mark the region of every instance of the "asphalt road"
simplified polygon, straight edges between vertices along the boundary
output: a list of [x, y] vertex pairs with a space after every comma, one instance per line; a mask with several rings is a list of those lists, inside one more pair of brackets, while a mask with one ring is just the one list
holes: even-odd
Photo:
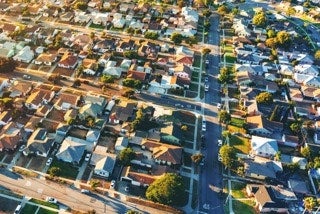
[[58, 204], [67, 207], [69, 207], [76, 210], [87, 211], [94, 209], [96, 210], [96, 213], [125, 213], [127, 210], [132, 209], [140, 212], [141, 213], [167, 213], [152, 208], [139, 205], [135, 204], [127, 203], [123, 201], [118, 200], [111, 197], [94, 194], [87, 195], [81, 193], [78, 189], [72, 188], [68, 186], [58, 184], [54, 182], [39, 179], [35, 178], [27, 178], [17, 174], [11, 172], [6, 169], [2, 168], [0, 171], [0, 183], [8, 189], [26, 196], [44, 200], [48, 196], [54, 197], [58, 200]]
[[[207, 69], [207, 73], [209, 77], [209, 90], [205, 96], [204, 113], [206, 120], [206, 132], [204, 132], [206, 148], [201, 151], [205, 156], [205, 163], [201, 170], [199, 190], [199, 211], [207, 213], [223, 214], [223, 203], [219, 193], [222, 187], [221, 163], [217, 159], [218, 152], [219, 148], [216, 141], [221, 138], [221, 127], [218, 121], [218, 110], [216, 104], [221, 102], [220, 91], [220, 85], [217, 80], [217, 78], [219, 71], [220, 54], [212, 51], [211, 54], [207, 56], [207, 60], [209, 60], [209, 65]], [[210, 18], [211, 26], [208, 41], [211, 45], [216, 46], [215, 50], [219, 50], [219, 46], [220, 40], [218, 31], [219, 27], [219, 16], [215, 14]]]

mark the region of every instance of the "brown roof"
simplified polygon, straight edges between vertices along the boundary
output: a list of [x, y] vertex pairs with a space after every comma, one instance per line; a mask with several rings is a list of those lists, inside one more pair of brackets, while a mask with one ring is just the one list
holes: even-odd
[[9, 122], [10, 119], [12, 119], [12, 112], [10, 111], [3, 111], [0, 115], [0, 121], [5, 122], [5, 123]]
[[178, 55], [176, 58], [176, 62], [181, 63], [188, 65], [192, 65], [193, 63], [193, 57], [186, 56], [182, 55]]
[[1, 28], [2, 28], [3, 31], [8, 32], [14, 32], [16, 28], [17, 27], [13, 24], [10, 24], [4, 23]]
[[0, 150], [6, 149], [13, 150], [18, 145], [20, 138], [20, 128], [13, 122], [11, 122], [4, 126], [0, 133]]
[[45, 116], [50, 110], [52, 108], [47, 105], [44, 105], [37, 109], [36, 113], [35, 111], [35, 115], [42, 117]]
[[38, 126], [38, 125], [42, 119], [41, 117], [33, 116], [32, 116], [26, 124], [24, 128], [27, 129], [35, 130]]
[[153, 157], [156, 159], [164, 161], [170, 162], [173, 164], [181, 164], [182, 150], [182, 148], [180, 147], [164, 144], [163, 144], [159, 147], [154, 148], [153, 153]]
[[128, 78], [131, 78], [142, 81], [143, 82], [144, 82], [146, 77], [146, 73], [145, 72], [135, 71], [129, 71], [130, 75], [129, 73]]
[[249, 129], [263, 128], [268, 130], [268, 131], [272, 132], [277, 129], [282, 130], [283, 128], [283, 124], [279, 122], [271, 121], [265, 118], [261, 115], [257, 115], [253, 116], [248, 116], [246, 120], [247, 123], [249, 127]]
[[41, 54], [37, 57], [36, 61], [43, 62], [54, 62], [56, 60], [57, 54], [43, 53]]
[[70, 54], [64, 54], [59, 62], [59, 65], [62, 65], [72, 67], [77, 63], [78, 57], [73, 55], [69, 53]]
[[39, 105], [43, 100], [45, 100], [49, 101], [52, 97], [51, 98], [52, 92], [52, 91], [38, 88], [34, 90], [28, 98], [27, 97], [26, 103], [31, 103], [35, 105]]
[[68, 103], [74, 106], [77, 106], [78, 101], [80, 98], [80, 96], [68, 93], [63, 92], [63, 93], [60, 94], [56, 102], [55, 103], [56, 106], [62, 107], [63, 103]]

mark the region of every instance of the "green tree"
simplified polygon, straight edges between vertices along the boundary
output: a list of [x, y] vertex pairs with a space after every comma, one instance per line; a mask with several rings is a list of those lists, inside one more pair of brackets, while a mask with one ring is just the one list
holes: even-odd
[[245, 175], [245, 170], [243, 166], [241, 166], [237, 168], [237, 174], [242, 177]]
[[278, 32], [276, 37], [279, 44], [280, 45], [283, 47], [286, 47], [290, 45], [291, 43], [291, 37], [289, 33], [285, 31], [282, 31]]
[[208, 17], [206, 18], [210, 17], [212, 13], [210, 9], [205, 9], [202, 11], [203, 15], [203, 16]]
[[227, 130], [226, 130], [222, 132], [222, 135], [224, 139], [229, 138], [231, 137], [231, 133]]
[[276, 48], [278, 44], [277, 38], [268, 38], [265, 43], [266, 43], [266, 46], [272, 48]]
[[49, 167], [48, 173], [51, 177], [55, 177], [60, 175], [61, 171], [62, 170], [58, 167], [51, 167], [50, 169]]
[[131, 160], [133, 160], [134, 159], [136, 155], [132, 148], [126, 148], [122, 150], [121, 151], [119, 155], [119, 159], [122, 164], [126, 166], [130, 165]]
[[309, 210], [307, 211], [312, 211], [318, 204], [317, 200], [313, 197], [305, 197], [304, 200], [303, 199], [305, 209]]
[[131, 89], [129, 89], [125, 90], [125, 92], [121, 95], [128, 98], [129, 98], [134, 95], [135, 91]]
[[280, 161], [281, 159], [281, 151], [278, 151], [275, 155], [275, 160]]
[[257, 12], [253, 17], [252, 22], [252, 23], [257, 26], [259, 27], [263, 27], [266, 26], [267, 22], [267, 18], [266, 14], [262, 11]]
[[295, 134], [298, 134], [300, 132], [301, 128], [301, 123], [297, 122], [299, 121], [294, 121], [296, 122], [293, 122], [290, 126], [291, 131]]
[[183, 36], [179, 33], [173, 33], [170, 38], [173, 43], [174, 41], [174, 44], [179, 45], [177, 44], [181, 44], [183, 40]]
[[103, 74], [100, 79], [102, 81], [100, 82], [107, 83], [114, 83], [115, 78], [113, 76], [105, 74]]
[[75, 9], [80, 9], [78, 10], [86, 11], [88, 6], [86, 2], [80, 1], [75, 4]]
[[314, 163], [313, 162], [313, 167], [317, 169], [320, 168], [320, 157], [315, 157], [313, 161]]
[[225, 84], [232, 83], [234, 78], [233, 73], [232, 75], [231, 70], [226, 67], [222, 67], [220, 70], [219, 78], [218, 78], [221, 84]]
[[100, 187], [100, 181], [96, 179], [91, 179], [89, 183], [91, 187], [91, 189], [95, 190], [99, 185]]
[[230, 168], [234, 165], [236, 158], [236, 152], [234, 148], [235, 147], [233, 147], [226, 145], [224, 145], [220, 148], [219, 153], [221, 155], [222, 161], [221, 161], [223, 165], [229, 168]]
[[157, 40], [159, 36], [157, 33], [153, 32], [147, 32], [149, 31], [145, 32], [144, 37], [148, 39]]
[[140, 80], [136, 80], [131, 78], [127, 78], [123, 80], [122, 83], [124, 86], [132, 88], [140, 89], [142, 86], [142, 82]]
[[204, 158], [203, 154], [199, 153], [195, 153], [197, 154], [193, 154], [191, 157], [191, 160], [196, 164], [198, 165], [202, 160]]
[[320, 50], [317, 50], [314, 55], [314, 56], [316, 60], [320, 60]]
[[267, 34], [268, 38], [272, 38], [276, 37], [276, 33], [275, 30], [271, 29], [270, 28], [267, 32]]
[[217, 11], [220, 15], [224, 15], [229, 13], [230, 11], [230, 10], [226, 5], [222, 5], [218, 7]]
[[130, 50], [128, 51], [124, 51], [123, 54], [126, 58], [131, 59], [137, 59], [139, 57], [137, 51]]
[[228, 124], [231, 120], [231, 115], [226, 111], [225, 110], [221, 110], [219, 113], [219, 121], [225, 124]]
[[148, 188], [146, 192], [146, 198], [151, 201], [168, 205], [177, 205], [181, 204], [181, 198], [182, 200], [181, 194], [185, 194], [185, 188], [184, 186], [182, 177], [176, 174], [172, 173], [166, 173], [161, 177], [153, 182]]
[[182, 131], [184, 132], [188, 131], [188, 126], [186, 125], [182, 125], [181, 128]]
[[207, 48], [203, 48], [202, 50], [202, 54], [205, 55], [209, 54], [211, 51], [211, 49]]
[[262, 92], [256, 96], [256, 100], [258, 104], [259, 103], [269, 104], [273, 102], [273, 97], [271, 93], [267, 92]]
[[140, 212], [133, 210], [129, 210], [125, 213], [128, 214], [142, 214]]
[[14, 71], [16, 66], [17, 66], [17, 64], [14, 60], [10, 58], [11, 59], [4, 58], [0, 58], [0, 73], [9, 73]]
[[296, 12], [295, 8], [291, 7], [288, 7], [286, 11], [286, 15], [290, 17], [291, 16], [296, 14]]
[[185, 42], [191, 46], [194, 44], [197, 44], [198, 42], [198, 40], [196, 36], [193, 36], [185, 38]]
[[309, 147], [305, 146], [307, 147], [301, 147], [301, 150], [300, 151], [302, 156], [308, 159], [311, 157], [311, 152], [310, 147]]

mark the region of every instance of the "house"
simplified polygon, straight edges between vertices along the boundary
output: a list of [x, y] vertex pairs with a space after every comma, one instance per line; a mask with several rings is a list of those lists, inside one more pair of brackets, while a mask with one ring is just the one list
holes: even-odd
[[177, 126], [172, 123], [171, 123], [167, 125], [166, 126], [161, 128], [160, 133], [160, 141], [163, 142], [175, 145], [180, 145], [180, 139], [181, 138], [177, 137], [177, 131], [176, 133]]
[[152, 153], [152, 157], [155, 161], [155, 162], [159, 164], [163, 164], [171, 166], [180, 166], [182, 162], [182, 153], [183, 149], [180, 147], [166, 144], [162, 144], [162, 145], [153, 149]]
[[57, 58], [57, 54], [47, 53], [41, 53], [34, 61], [35, 64], [40, 65], [44, 64], [45, 65], [51, 66], [56, 62]]
[[77, 35], [73, 35], [70, 39], [71, 43], [72, 41], [71, 47], [75, 46], [80, 48], [80, 50], [84, 50], [87, 51], [89, 46], [90, 47], [91, 47], [93, 43], [92, 38], [91, 39], [90, 35], [86, 34], [79, 34]]
[[293, 76], [294, 70], [294, 69], [291, 65], [287, 65], [281, 64], [280, 68], [279, 73], [285, 76]]
[[320, 78], [319, 76], [313, 77], [315, 76], [310, 76], [308, 79], [304, 80], [303, 84], [307, 86], [312, 87], [320, 88]]
[[56, 156], [56, 158], [65, 162], [77, 164], [79, 164], [83, 156], [87, 146], [86, 145], [85, 141], [77, 138], [72, 137], [68, 136], [62, 143], [61, 146], [55, 156]]
[[298, 164], [299, 168], [303, 170], [305, 170], [307, 166], [308, 163], [306, 158], [294, 156], [287, 155], [285, 154], [281, 154], [280, 162], [285, 165], [294, 164]]
[[159, 50], [160, 50], [160, 46], [157, 44], [149, 42], [145, 42], [141, 44], [138, 50], [138, 55], [142, 57], [146, 57], [146, 58], [151, 60], [155, 60], [157, 59]]
[[86, 12], [82, 12], [82, 11], [80, 12], [76, 11], [75, 13], [74, 22], [82, 24], [86, 24], [90, 21], [92, 16], [90, 14], [86, 14]]
[[7, 124], [1, 129], [0, 134], [0, 151], [5, 151], [3, 150], [10, 151], [15, 150], [19, 144], [22, 139], [21, 134], [21, 128], [19, 128], [17, 124], [13, 122], [10, 122]]
[[116, 156], [112, 154], [107, 154], [106, 157], [103, 158], [97, 162], [94, 168], [94, 174], [104, 177], [109, 178], [112, 173], [113, 172], [116, 161]]
[[43, 128], [37, 128], [31, 135], [28, 140], [27, 143], [27, 148], [24, 152], [25, 155], [31, 154], [35, 154], [39, 156], [46, 157], [48, 156], [49, 152], [54, 144], [54, 139], [49, 139], [47, 136], [47, 130]]
[[34, 52], [31, 48], [30, 46], [26, 46], [18, 52], [13, 58], [15, 60], [20, 62], [29, 63], [33, 60], [34, 56]]
[[54, 102], [54, 107], [59, 110], [67, 110], [71, 108], [78, 108], [78, 106], [77, 106], [81, 96], [65, 92], [63, 92], [58, 95], [58, 96], [55, 103]]
[[133, 50], [136, 50], [137, 46], [136, 42], [133, 40], [129, 39], [127, 40], [122, 40], [116, 48], [117, 53], [118, 52], [121, 52]]
[[289, 209], [288, 204], [290, 202], [297, 202], [297, 198], [295, 194], [295, 193], [288, 189], [286, 189], [280, 186], [265, 185], [261, 185], [249, 184], [246, 187], [246, 191], [249, 196], [253, 196], [255, 199], [256, 206], [260, 212], [261, 213], [289, 213]]
[[9, 123], [12, 119], [12, 111], [3, 111], [2, 113], [1, 111], [0, 118], [0, 126], [3, 126]]
[[64, 13], [63, 12], [60, 16], [61, 21], [66, 22], [70, 22], [73, 17], [74, 17], [74, 13], [70, 11]]
[[92, 129], [88, 131], [86, 137], [86, 141], [93, 142], [98, 142], [98, 140], [100, 136], [100, 131], [98, 130]]
[[240, 72], [236, 72], [236, 81], [238, 86], [247, 86], [251, 84], [252, 82], [252, 74], [250, 72], [246, 71], [238, 71]]
[[245, 171], [245, 176], [252, 178], [264, 180], [267, 178], [270, 179], [275, 179], [277, 178], [277, 174], [278, 172], [282, 172], [282, 164], [279, 162], [274, 161], [260, 157], [255, 157], [254, 160], [248, 159], [250, 160], [246, 160], [244, 165]]
[[10, 90], [11, 92], [9, 96], [13, 98], [16, 97], [23, 97], [27, 95], [32, 89], [32, 84], [33, 83], [29, 82], [13, 81], [15, 82], [11, 85]]
[[114, 61], [108, 61], [103, 71], [101, 72], [104, 74], [110, 75], [116, 78], [120, 78], [122, 74], [123, 70], [121, 67], [117, 67], [116, 64], [118, 64]]
[[199, 15], [198, 12], [191, 7], [182, 7], [181, 9], [181, 13], [184, 17], [184, 19], [188, 22], [195, 22], [197, 23], [199, 19]]
[[305, 64], [299, 64], [295, 66], [294, 69], [295, 72], [301, 74], [313, 76], [317, 76], [319, 74], [319, 70], [318, 69], [315, 65]]
[[251, 153], [258, 156], [270, 158], [274, 157], [278, 151], [278, 144], [276, 140], [274, 139], [261, 137], [253, 135], [251, 139]]
[[115, 106], [113, 108], [110, 115], [109, 119], [109, 123], [115, 123], [113, 124], [121, 123], [125, 122], [130, 121], [134, 118], [134, 113], [136, 109], [137, 103], [129, 102], [127, 102], [122, 100]]
[[48, 114], [52, 109], [52, 107], [48, 105], [45, 105], [47, 104], [41, 106], [36, 110], [35, 115], [39, 117], [43, 117], [43, 118], [47, 116]]
[[100, 53], [105, 53], [109, 51], [112, 51], [116, 49], [116, 40], [112, 38], [106, 38], [106, 39], [99, 41], [94, 45], [93, 49], [94, 51], [98, 51]]
[[25, 103], [25, 104], [27, 108], [36, 110], [36, 109], [40, 108], [40, 106], [44, 104], [48, 104], [53, 98], [55, 94], [55, 92], [51, 90], [41, 89], [43, 88], [37, 88], [32, 91], [30, 95], [27, 99]]
[[118, 137], [115, 144], [115, 150], [119, 152], [123, 150], [128, 147], [129, 142], [128, 139], [129, 138], [123, 137]]
[[43, 118], [35, 116], [31, 116], [33, 117], [30, 117], [29, 121], [24, 125], [24, 129], [26, 133], [27, 132], [31, 133], [35, 132], [35, 131], [41, 122]]
[[77, 55], [75, 55], [71, 53], [67, 53], [63, 55], [58, 63], [58, 67], [60, 67], [70, 69], [75, 69], [75, 67], [76, 67], [78, 63], [78, 59]]
[[112, 21], [114, 28], [117, 28], [122, 29], [124, 26], [126, 22], [126, 20], [121, 16], [123, 15], [119, 13], [115, 13], [113, 16], [113, 20]]
[[292, 101], [299, 101], [299, 102], [303, 101], [303, 97], [304, 98], [302, 93], [299, 89], [295, 88], [291, 88], [290, 86], [289, 90], [289, 94]]
[[96, 118], [100, 115], [102, 114], [103, 107], [98, 104], [94, 103], [88, 103], [90, 104], [86, 104], [79, 109], [79, 115], [78, 113], [79, 118], [83, 120], [87, 118], [87, 117], [91, 117]]
[[264, 116], [260, 115], [257, 115], [253, 116], [248, 116], [246, 119], [246, 121], [248, 125], [248, 129], [252, 135], [253, 134], [260, 136], [269, 136], [275, 133], [277, 133], [282, 132], [283, 128], [283, 124], [279, 122], [271, 121], [265, 118]]
[[311, 195], [311, 192], [307, 181], [302, 178], [298, 177], [292, 177], [288, 179], [288, 186], [291, 190], [292, 191], [297, 194], [307, 195]]

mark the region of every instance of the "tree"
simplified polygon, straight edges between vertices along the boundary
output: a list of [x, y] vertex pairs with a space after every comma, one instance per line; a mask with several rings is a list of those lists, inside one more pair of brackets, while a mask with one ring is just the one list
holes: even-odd
[[207, 48], [203, 48], [202, 50], [202, 54], [205, 55], [209, 54], [211, 51], [211, 49]]
[[124, 86], [132, 88], [140, 89], [142, 86], [142, 82], [140, 80], [136, 80], [131, 78], [127, 78], [123, 80], [122, 83]]
[[58, 167], [52, 167], [48, 170], [48, 174], [52, 177], [59, 176], [61, 172], [61, 169]]
[[277, 38], [268, 38], [266, 41], [266, 46], [272, 48], [276, 48], [278, 44]]
[[88, 6], [86, 2], [80, 1], [81, 2], [77, 2], [75, 5], [75, 9], [78, 9], [83, 11], [87, 10], [87, 8]]
[[297, 120], [296, 122], [293, 122], [290, 126], [291, 131], [295, 134], [298, 134], [300, 132], [301, 128], [301, 122], [300, 124]]
[[173, 43], [177, 45], [182, 43], [183, 39], [183, 36], [179, 33], [174, 33], [172, 34], [170, 40], [171, 38], [171, 41], [175, 42]]
[[267, 34], [268, 38], [272, 38], [276, 37], [276, 33], [275, 30], [271, 29], [267, 31]]
[[122, 150], [121, 151], [119, 155], [119, 159], [123, 165], [127, 166], [130, 165], [131, 160], [133, 160], [134, 159], [136, 155], [132, 148], [126, 148]]
[[231, 137], [231, 133], [227, 130], [226, 130], [222, 132], [222, 135], [224, 139], [229, 138]]
[[256, 100], [258, 104], [259, 103], [269, 104], [273, 102], [273, 97], [271, 93], [267, 92], [262, 92], [256, 96]]
[[182, 202], [180, 200], [182, 199], [181, 194], [184, 194], [185, 190], [182, 177], [176, 174], [172, 173], [166, 173], [161, 177], [153, 182], [148, 188], [146, 191], [146, 198], [151, 201], [168, 205], [178, 205]]
[[131, 89], [129, 89], [125, 90], [125, 92], [121, 95], [128, 98], [129, 98], [134, 95], [135, 91]]
[[211, 10], [207, 9], [205, 9], [202, 11], [203, 15], [203, 16], [207, 17], [207, 18], [211, 16], [212, 13]]
[[197, 44], [198, 42], [198, 40], [196, 36], [193, 36], [185, 38], [185, 42], [191, 46], [194, 44]]
[[224, 145], [220, 148], [219, 153], [221, 155], [222, 161], [221, 161], [223, 165], [229, 168], [231, 168], [234, 164], [235, 163], [234, 161], [236, 158], [236, 152], [234, 148], [235, 147], [233, 147], [226, 145]]
[[317, 200], [313, 197], [306, 197], [305, 199], [304, 197], [304, 201], [303, 199], [305, 209], [309, 210], [307, 211], [312, 211], [318, 204]]
[[313, 168], [317, 168], [316, 169], [320, 168], [320, 157], [315, 157], [313, 161], [314, 163], [313, 164]]
[[74, 87], [78, 87], [81, 86], [81, 82], [80, 79], [76, 79], [73, 84]]
[[138, 53], [135, 51], [131, 50], [129, 51], [124, 51], [123, 55], [127, 58], [130, 59], [137, 59], [138, 57]]
[[219, 121], [225, 124], [228, 124], [231, 120], [231, 115], [226, 111], [225, 110], [221, 110], [219, 113]]
[[281, 151], [277, 151], [279, 152], [276, 152], [275, 156], [275, 160], [280, 161], [281, 159]]
[[288, 7], [286, 13], [286, 15], [290, 17], [291, 16], [295, 14], [296, 14], [296, 12], [295, 8], [291, 7]]
[[142, 214], [140, 212], [133, 210], [129, 210], [125, 213], [128, 214]]
[[155, 40], [157, 40], [159, 36], [157, 33], [153, 32], [147, 32], [149, 31], [145, 32], [145, 35], [144, 33], [145, 38]]
[[221, 84], [223, 84], [232, 83], [232, 82], [234, 78], [231, 72], [231, 70], [226, 67], [222, 67], [220, 70], [219, 78], [218, 78]]
[[260, 11], [256, 13], [253, 18], [252, 21], [253, 24], [259, 27], [263, 27], [266, 26], [267, 22], [267, 18], [266, 14], [262, 11]]
[[198, 165], [202, 160], [204, 158], [203, 154], [199, 153], [195, 153], [197, 154], [193, 154], [191, 157], [191, 160], [196, 164]]
[[286, 47], [290, 45], [291, 43], [291, 37], [289, 33], [285, 31], [282, 31], [278, 32], [276, 37], [279, 45], [283, 46], [281, 47]]
[[90, 183], [91, 189], [95, 190], [99, 185], [100, 187], [100, 181], [96, 179], [91, 179], [89, 183]]
[[182, 125], [181, 128], [182, 131], [184, 132], [188, 131], [188, 126], [186, 125]]
[[316, 60], [320, 60], [320, 50], [317, 50], [314, 55], [314, 56]]
[[115, 79], [113, 76], [105, 74], [103, 74], [100, 79], [102, 81], [100, 82], [107, 83], [113, 83]]
[[245, 170], [243, 166], [241, 166], [237, 168], [237, 174], [242, 177], [245, 175]]
[[230, 10], [226, 5], [222, 5], [218, 7], [217, 11], [220, 15], [224, 15], [230, 12]]
[[311, 156], [311, 152], [310, 147], [302, 147], [300, 153], [301, 151], [301, 155], [306, 158], [309, 159]]
[[0, 73], [8, 73], [13, 72], [17, 64], [13, 59], [1, 58], [0, 59]]

